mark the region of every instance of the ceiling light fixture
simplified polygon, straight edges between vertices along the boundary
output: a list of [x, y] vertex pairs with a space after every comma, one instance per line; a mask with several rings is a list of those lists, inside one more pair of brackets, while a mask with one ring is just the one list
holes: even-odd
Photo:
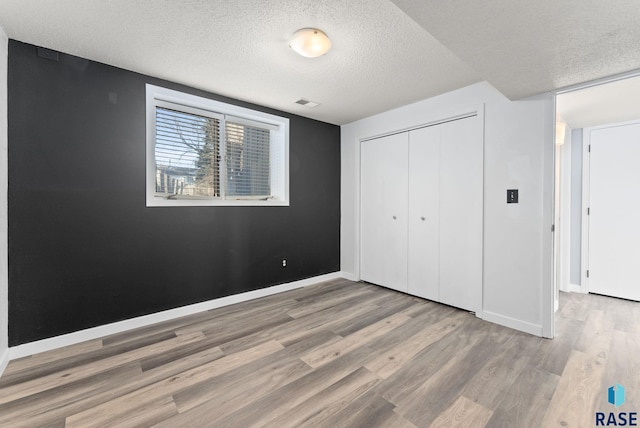
[[320, 56], [326, 53], [331, 47], [331, 41], [325, 33], [321, 30], [313, 28], [303, 28], [294, 33], [289, 42], [289, 46], [297, 53], [305, 57], [312, 58]]

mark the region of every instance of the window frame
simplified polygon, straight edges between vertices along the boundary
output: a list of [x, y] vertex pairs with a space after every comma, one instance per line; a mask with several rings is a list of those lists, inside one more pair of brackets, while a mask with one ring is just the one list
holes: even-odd
[[[146, 207], [208, 206], [289, 206], [289, 119], [263, 112], [149, 84], [146, 84]], [[218, 118], [222, 117], [220, 128], [221, 139], [220, 144], [223, 151], [225, 144], [225, 121], [241, 121], [249, 125], [253, 124], [270, 129], [270, 155], [272, 160], [270, 168], [272, 193], [275, 197], [266, 200], [253, 197], [244, 197], [226, 196], [224, 187], [227, 173], [220, 173], [221, 196], [216, 198], [196, 197], [162, 197], [156, 190], [156, 169], [155, 154], [156, 132], [156, 107], [167, 108], [188, 113]], [[226, 162], [221, 162], [220, 171], [226, 171]], [[282, 164], [280, 169], [273, 164]]]

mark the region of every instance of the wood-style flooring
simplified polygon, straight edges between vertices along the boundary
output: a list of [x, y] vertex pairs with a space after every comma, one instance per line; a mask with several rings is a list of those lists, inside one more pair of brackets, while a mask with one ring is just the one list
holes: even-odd
[[[595, 427], [595, 412], [640, 411], [640, 304], [601, 296], [562, 293], [556, 320], [556, 339], [543, 339], [483, 321], [466, 312], [368, 284], [335, 280], [162, 323], [10, 362], [0, 381], [0, 427], [127, 427], [131, 426], [184, 427], [429, 427]], [[626, 403], [618, 409], [607, 403], [607, 388], [617, 383], [626, 387]]]

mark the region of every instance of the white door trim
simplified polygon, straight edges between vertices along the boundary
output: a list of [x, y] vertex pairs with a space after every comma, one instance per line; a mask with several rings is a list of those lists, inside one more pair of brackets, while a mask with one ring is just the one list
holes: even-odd
[[582, 175], [582, 200], [581, 217], [582, 221], [581, 240], [581, 288], [584, 293], [589, 293], [589, 283], [587, 273], [589, 266], [589, 218], [588, 211], [590, 203], [589, 199], [590, 155], [589, 157], [590, 145], [590, 135], [592, 128], [583, 128]]

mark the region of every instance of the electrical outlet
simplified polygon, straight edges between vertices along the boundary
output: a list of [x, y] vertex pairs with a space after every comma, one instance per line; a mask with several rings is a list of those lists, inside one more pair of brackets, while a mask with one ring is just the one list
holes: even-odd
[[286, 259], [282, 259], [282, 267], [286, 267], [287, 265], [287, 261]]

